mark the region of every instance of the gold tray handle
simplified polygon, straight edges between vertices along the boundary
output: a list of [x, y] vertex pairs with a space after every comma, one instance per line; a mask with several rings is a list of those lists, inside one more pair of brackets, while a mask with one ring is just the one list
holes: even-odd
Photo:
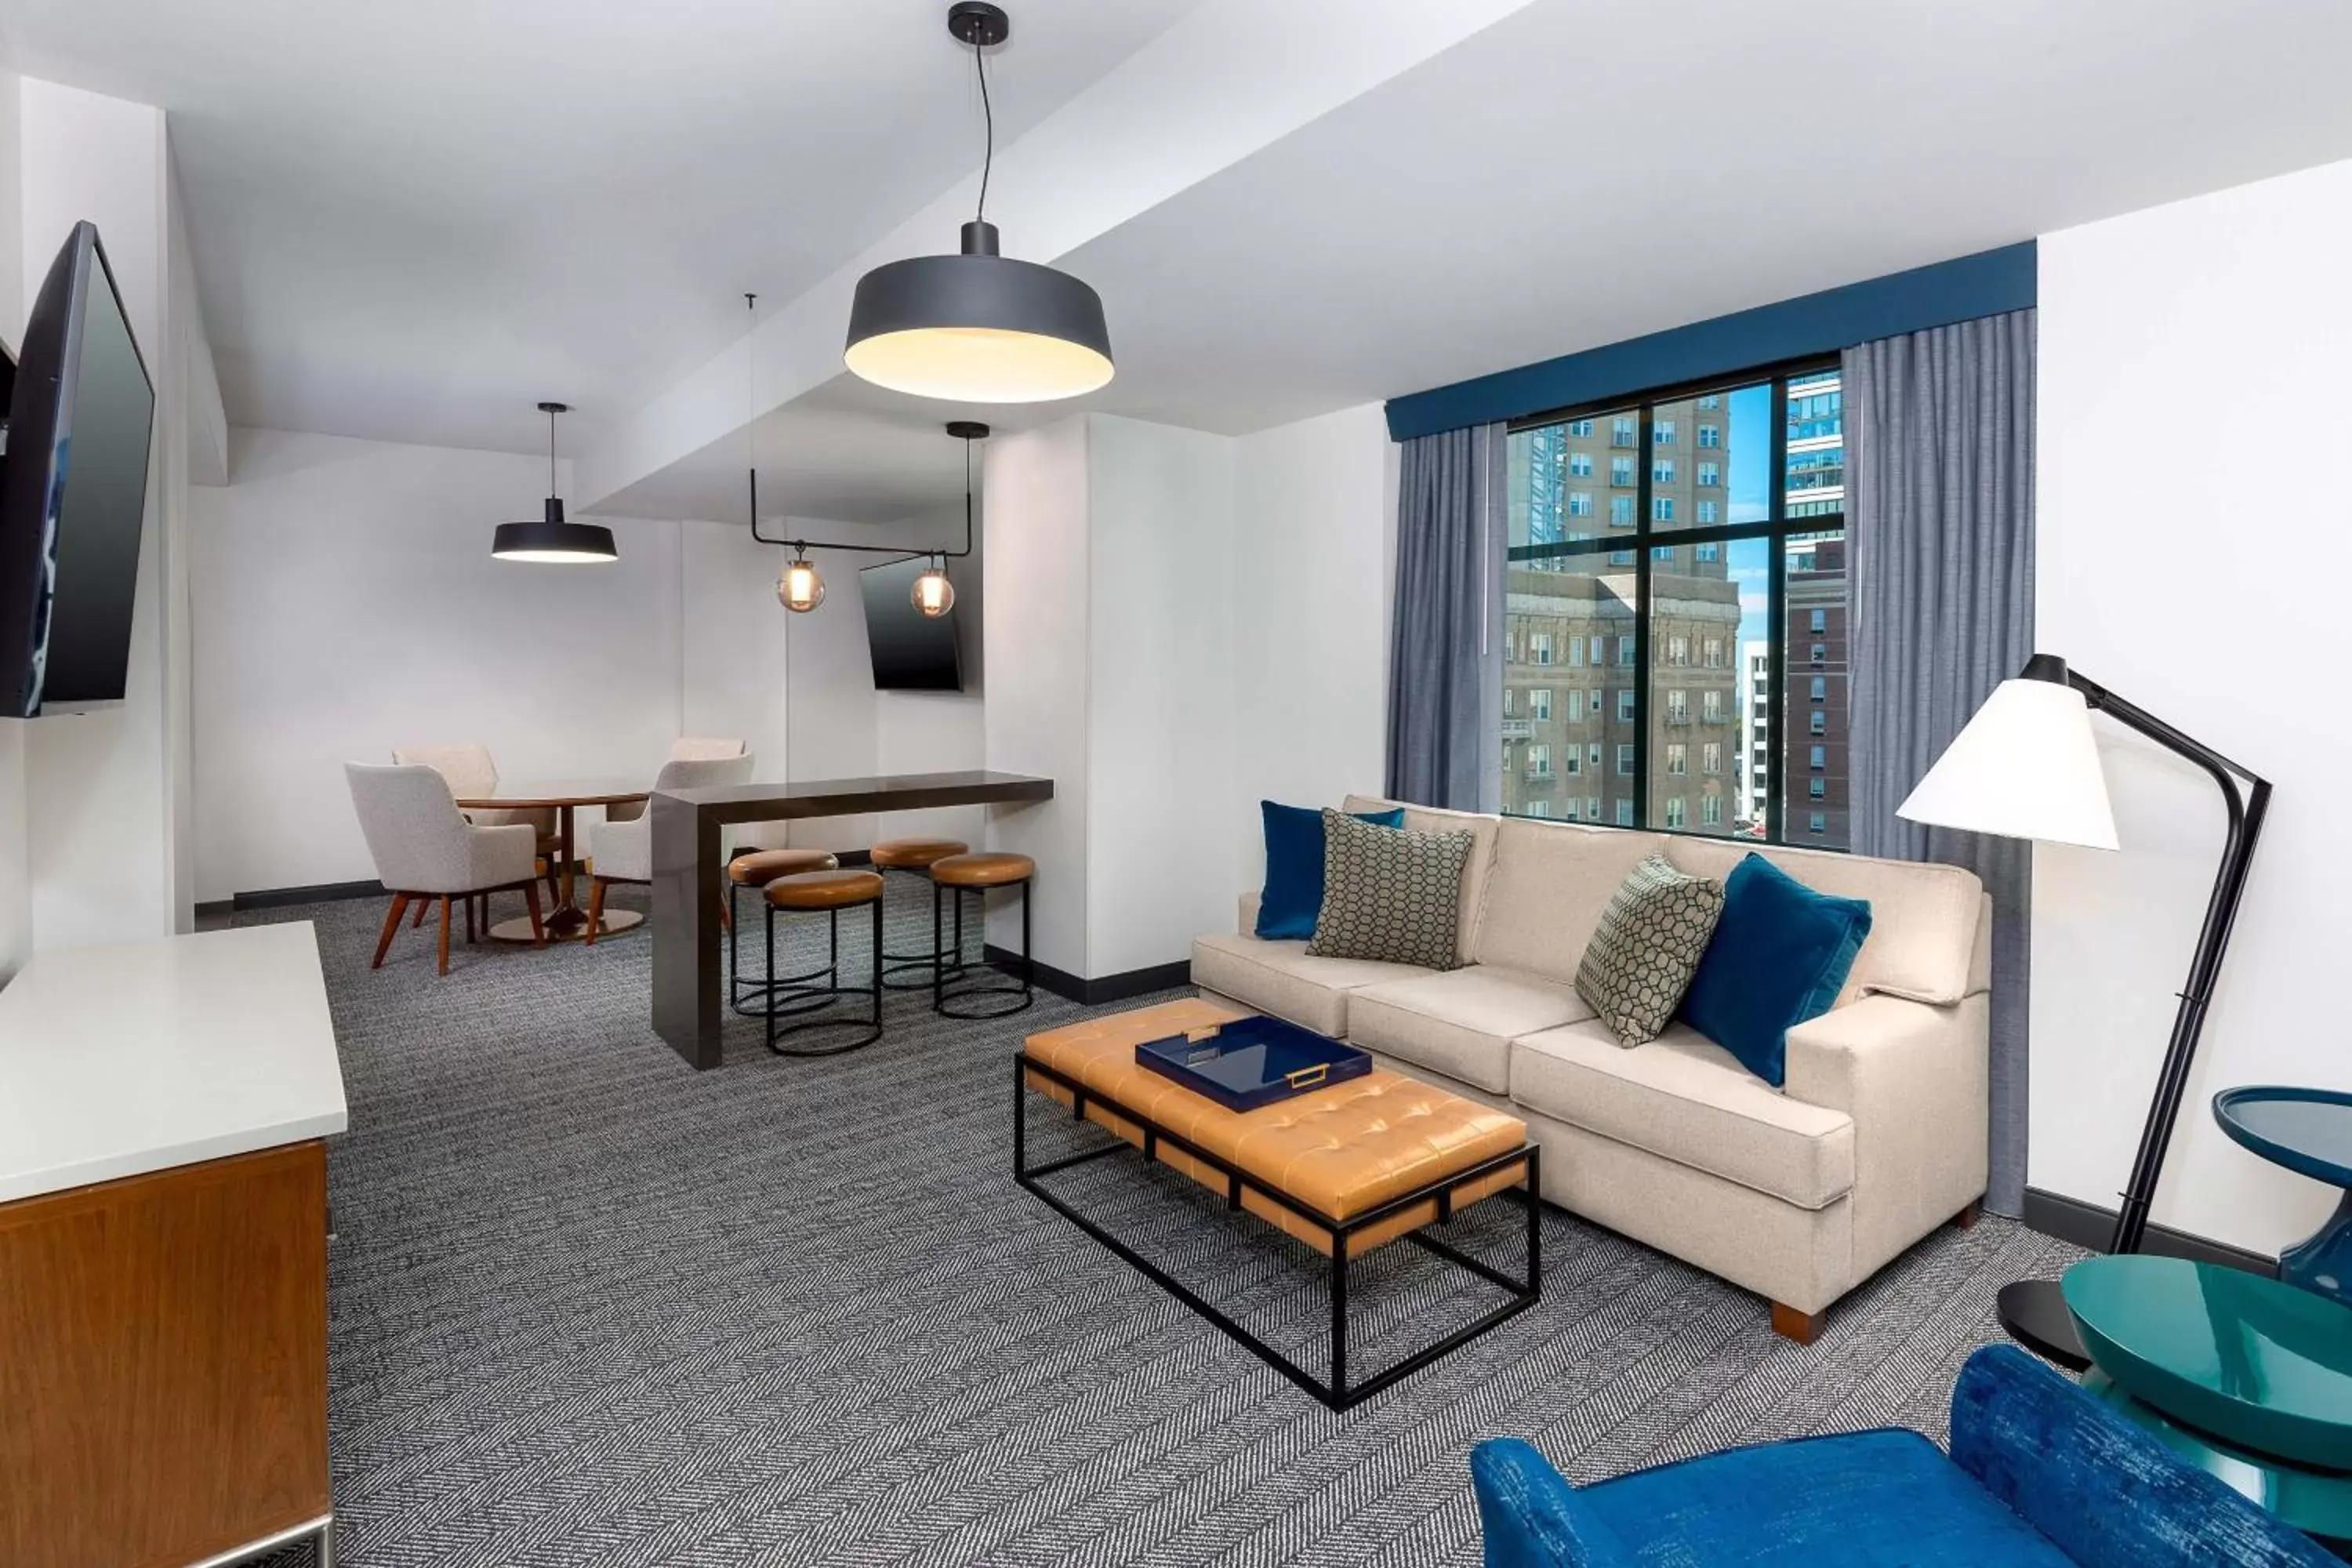
[[1328, 1076], [1329, 1063], [1320, 1063], [1311, 1067], [1297, 1069], [1286, 1074], [1285, 1079], [1288, 1086], [1295, 1090], [1304, 1089], [1321, 1084]]

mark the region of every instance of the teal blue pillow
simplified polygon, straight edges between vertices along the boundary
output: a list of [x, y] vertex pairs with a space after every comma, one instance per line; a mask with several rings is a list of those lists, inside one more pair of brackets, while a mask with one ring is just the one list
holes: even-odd
[[1750, 853], [1725, 882], [1725, 902], [1712, 938], [1683, 1003], [1681, 1016], [1693, 1028], [1728, 1051], [1753, 1073], [1776, 1088], [1785, 1083], [1785, 1036], [1790, 1028], [1829, 1011], [1842, 990], [1873, 921], [1868, 901], [1824, 895], [1806, 887], [1759, 855]]
[[[1254, 935], [1263, 940], [1311, 940], [1314, 934], [1325, 891], [1325, 834], [1321, 811], [1262, 801], [1266, 873]], [[1402, 826], [1403, 809], [1399, 807], [1381, 812], [1357, 814], [1357, 820], [1391, 829]]]

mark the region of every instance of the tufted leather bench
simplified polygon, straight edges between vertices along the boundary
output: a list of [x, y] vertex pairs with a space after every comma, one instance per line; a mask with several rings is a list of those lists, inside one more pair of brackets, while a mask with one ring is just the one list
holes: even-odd
[[[1249, 1112], [1234, 1112], [1134, 1062], [1136, 1046], [1244, 1016], [1243, 1010], [1202, 998], [1190, 998], [1079, 1023], [1029, 1037], [1025, 1055], [1325, 1215], [1340, 1221], [1527, 1144], [1526, 1125], [1516, 1117], [1384, 1068]], [[1348, 1246], [1353, 1258], [1439, 1218], [1433, 1197], [1354, 1234]], [[1244, 1186], [1243, 1206], [1326, 1254], [1332, 1248], [1328, 1234], [1282, 1205]], [[1455, 1211], [1522, 1182], [1525, 1164], [1514, 1163], [1457, 1189], [1451, 1199]], [[1223, 1194], [1229, 1184], [1223, 1173], [1162, 1140], [1154, 1150], [1158, 1160]], [[1140, 1126], [1089, 1097], [1086, 1116], [1139, 1149], [1146, 1142]], [[1067, 1106], [1075, 1097], [1067, 1088], [1030, 1068], [1023, 1076], [1030, 1088]]]

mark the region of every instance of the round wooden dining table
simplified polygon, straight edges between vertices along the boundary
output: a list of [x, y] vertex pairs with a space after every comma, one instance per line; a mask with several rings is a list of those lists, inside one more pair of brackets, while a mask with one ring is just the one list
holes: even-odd
[[[648, 801], [650, 787], [606, 781], [508, 784], [501, 780], [490, 795], [457, 799], [460, 810], [556, 810], [558, 824], [556, 852], [557, 892], [555, 906], [543, 921], [548, 941], [575, 941], [586, 936], [589, 915], [575, 903], [575, 809]], [[499, 941], [530, 942], [535, 939], [529, 917], [518, 917], [491, 926], [488, 934]], [[640, 925], [646, 917], [638, 911], [605, 910], [597, 932], [600, 938]]]

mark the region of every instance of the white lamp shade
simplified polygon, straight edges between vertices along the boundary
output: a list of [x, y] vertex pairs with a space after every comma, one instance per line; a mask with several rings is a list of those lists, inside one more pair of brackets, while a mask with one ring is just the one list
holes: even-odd
[[1898, 808], [1898, 816], [1912, 821], [2002, 836], [2112, 850], [2118, 848], [2112, 811], [2085, 701], [2079, 690], [2053, 680], [2019, 678], [2001, 682]]

